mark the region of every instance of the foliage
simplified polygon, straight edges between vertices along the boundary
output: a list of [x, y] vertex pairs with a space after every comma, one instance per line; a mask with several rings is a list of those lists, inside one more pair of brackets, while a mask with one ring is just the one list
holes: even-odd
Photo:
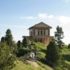
[[18, 57], [23, 56], [26, 54], [27, 54], [28, 51], [27, 46], [27, 41], [25, 37], [22, 41], [21, 43], [20, 39], [17, 43], [17, 53], [16, 53]]
[[13, 39], [12, 34], [10, 29], [7, 29], [5, 38], [6, 42], [10, 47], [12, 44]]
[[70, 48], [70, 44], [69, 43], [68, 48]]
[[14, 66], [14, 62], [15, 58], [14, 56], [11, 52], [9, 46], [8, 46], [4, 43], [0, 43], [0, 70], [9, 70]]
[[15, 53], [17, 50], [17, 46], [15, 42], [13, 41], [13, 37], [10, 29], [7, 29], [5, 37], [2, 37], [1, 39], [1, 43], [5, 43], [10, 47], [10, 51], [13, 53]]
[[22, 41], [22, 47], [25, 47], [26, 48], [28, 44], [28, 41], [25, 36]]
[[22, 44], [20, 40], [17, 42], [17, 49], [18, 49], [22, 48]]
[[5, 37], [2, 37], [1, 40], [2, 43], [6, 42], [5, 41]]
[[60, 61], [61, 61], [61, 57], [59, 48], [53, 40], [52, 42], [49, 42], [51, 43], [47, 46], [46, 59], [48, 64], [54, 67], [57, 67], [55, 66], [59, 65]]
[[30, 50], [26, 49], [24, 49], [20, 48], [17, 53], [16, 53], [18, 57], [20, 57], [26, 55], [28, 53], [29, 53]]
[[63, 43], [61, 39], [63, 39], [64, 35], [63, 37], [63, 31], [61, 27], [57, 26], [55, 34], [56, 42], [59, 47], [61, 47]]

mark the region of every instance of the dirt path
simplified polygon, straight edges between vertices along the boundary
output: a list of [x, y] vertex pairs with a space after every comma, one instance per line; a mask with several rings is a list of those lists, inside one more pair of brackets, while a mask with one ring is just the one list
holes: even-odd
[[35, 67], [39, 67], [39, 66], [35, 61], [31, 61], [27, 60], [28, 63]]

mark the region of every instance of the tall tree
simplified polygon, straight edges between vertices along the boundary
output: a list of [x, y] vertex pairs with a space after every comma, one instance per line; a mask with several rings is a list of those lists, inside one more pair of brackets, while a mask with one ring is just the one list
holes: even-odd
[[61, 47], [62, 43], [63, 43], [61, 39], [63, 39], [64, 35], [64, 33], [62, 29], [62, 27], [57, 26], [55, 34], [55, 39], [58, 46]]
[[12, 34], [10, 29], [7, 29], [5, 39], [7, 44], [10, 46], [12, 45], [13, 39]]
[[55, 41], [52, 41], [52, 43], [51, 41], [47, 47], [46, 58], [48, 64], [54, 67], [56, 67], [60, 62], [59, 63], [60, 59], [61, 56], [59, 52], [59, 48], [56, 44]]

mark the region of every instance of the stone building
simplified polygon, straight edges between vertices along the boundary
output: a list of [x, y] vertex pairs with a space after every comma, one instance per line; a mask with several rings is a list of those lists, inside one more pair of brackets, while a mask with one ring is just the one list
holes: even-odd
[[47, 44], [51, 41], [53, 37], [51, 36], [50, 35], [50, 30], [52, 27], [43, 22], [39, 22], [41, 23], [36, 24], [33, 26], [29, 28], [29, 36], [27, 38], [31, 39], [29, 40], [34, 40]]

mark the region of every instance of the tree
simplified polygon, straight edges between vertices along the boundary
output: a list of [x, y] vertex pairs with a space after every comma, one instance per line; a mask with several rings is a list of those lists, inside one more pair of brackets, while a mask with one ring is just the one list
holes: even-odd
[[47, 47], [46, 58], [47, 62], [50, 66], [55, 67], [58, 65], [59, 65], [60, 61], [59, 63], [61, 56], [59, 52], [61, 51], [59, 51], [59, 47], [56, 45], [55, 41], [51, 41]]
[[2, 43], [6, 42], [5, 41], [5, 37], [2, 37], [1, 40]]
[[15, 42], [14, 40], [13, 42], [13, 37], [10, 29], [7, 29], [5, 37], [5, 41], [6, 43], [10, 48], [12, 53], [15, 54], [17, 51], [17, 46]]
[[61, 47], [63, 43], [61, 39], [63, 39], [64, 35], [63, 36], [63, 31], [61, 27], [57, 26], [55, 34], [55, 39], [58, 46]]
[[22, 44], [20, 40], [17, 42], [17, 47], [18, 49], [22, 48]]
[[10, 46], [12, 45], [13, 39], [12, 34], [10, 29], [7, 29], [5, 39], [7, 44]]
[[25, 47], [26, 48], [28, 44], [27, 38], [25, 36], [22, 41], [22, 47]]
[[12, 54], [8, 45], [5, 44], [7, 43], [0, 43], [0, 70], [10, 70], [14, 65], [15, 58], [13, 54]]
[[68, 48], [70, 48], [70, 44], [69, 43]]

